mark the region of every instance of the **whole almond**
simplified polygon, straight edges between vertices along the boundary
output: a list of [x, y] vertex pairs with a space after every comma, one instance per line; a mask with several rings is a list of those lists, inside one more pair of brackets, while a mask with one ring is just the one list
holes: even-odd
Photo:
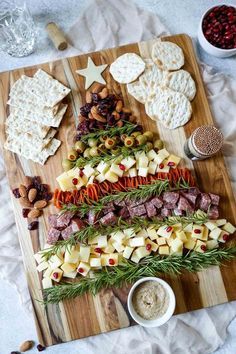
[[92, 114], [90, 112], [88, 115], [89, 120], [90, 119], [94, 119]]
[[43, 209], [45, 206], [46, 208], [47, 202], [46, 200], [39, 200], [34, 203], [34, 208], [37, 209]]
[[20, 352], [25, 352], [29, 350], [33, 347], [34, 343], [34, 342], [30, 340], [26, 340], [28, 341], [23, 342], [20, 346], [19, 348]]
[[92, 106], [90, 111], [92, 115], [95, 114], [99, 113], [97, 111], [97, 107], [96, 106]]
[[97, 113], [92, 113], [93, 118], [100, 122], [105, 123], [106, 123], [106, 119], [107, 118], [103, 117]]
[[28, 214], [28, 218], [37, 218], [41, 215], [41, 211], [38, 209], [32, 209]]
[[107, 89], [105, 86], [99, 94], [100, 98], [103, 99], [107, 97], [109, 93], [108, 89]]
[[125, 107], [123, 107], [122, 111], [125, 113], [132, 113], [130, 109]]
[[117, 101], [116, 108], [115, 108], [117, 112], [121, 112], [123, 105], [123, 104], [122, 100], [118, 100], [120, 101]]
[[26, 188], [32, 184], [32, 178], [29, 176], [25, 176], [24, 179], [24, 184], [26, 187]]
[[86, 103], [91, 103], [92, 101], [92, 96], [90, 91], [87, 91], [86, 94]]
[[33, 202], [35, 199], [37, 195], [37, 189], [33, 188], [31, 188], [28, 193], [28, 198], [30, 202]]
[[23, 208], [31, 208], [32, 206], [32, 205], [28, 199], [29, 198], [20, 197], [19, 199], [20, 203]]
[[26, 187], [22, 184], [19, 186], [19, 193], [21, 197], [25, 198], [27, 195]]
[[102, 89], [102, 88], [105, 86], [98, 83], [96, 83], [93, 85], [92, 92], [93, 93], [99, 93]]
[[122, 127], [124, 123], [122, 122], [124, 121], [121, 120], [117, 121], [116, 125], [119, 127]]

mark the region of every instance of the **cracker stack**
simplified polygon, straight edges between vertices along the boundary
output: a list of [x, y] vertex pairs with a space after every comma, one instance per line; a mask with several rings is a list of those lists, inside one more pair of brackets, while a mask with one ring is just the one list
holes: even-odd
[[55, 154], [62, 141], [54, 138], [58, 128], [67, 109], [67, 105], [60, 102], [71, 91], [40, 68], [33, 77], [28, 77], [24, 75], [12, 86], [8, 103], [10, 106], [10, 114], [5, 121], [7, 137], [4, 147], [9, 150], [25, 158], [43, 165], [50, 156]]

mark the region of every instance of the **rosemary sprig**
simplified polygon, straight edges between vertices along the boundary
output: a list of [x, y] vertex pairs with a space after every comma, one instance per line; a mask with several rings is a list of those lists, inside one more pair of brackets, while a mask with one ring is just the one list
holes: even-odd
[[208, 220], [207, 214], [201, 212], [199, 215], [197, 211], [196, 213], [183, 217], [181, 216], [169, 217], [163, 220], [159, 220], [157, 217], [146, 219], [139, 217], [133, 218], [131, 223], [125, 221], [121, 218], [118, 219], [117, 225], [104, 226], [98, 223], [98, 226], [89, 225], [77, 232], [71, 235], [71, 237], [66, 240], [59, 241], [54, 245], [41, 251], [42, 256], [47, 260], [52, 256], [57, 253], [64, 248], [70, 251], [72, 246], [76, 245], [78, 243], [86, 243], [88, 240], [100, 235], [108, 236], [112, 233], [129, 228], [133, 228], [135, 233], [142, 228], [151, 227], [155, 227], [157, 228], [165, 225], [170, 226], [180, 222], [183, 226], [190, 223], [203, 224]]
[[82, 136], [80, 140], [84, 142], [85, 143], [89, 140], [87, 139], [93, 138], [98, 139], [103, 136], [113, 137], [117, 135], [121, 136], [119, 135], [125, 134], [129, 135], [136, 129], [138, 125], [127, 121], [123, 121], [124, 123], [125, 124], [121, 127], [116, 126], [114, 127], [110, 127], [109, 129], [109, 125], [105, 130], [98, 129], [93, 132]]
[[101, 271], [95, 272], [92, 278], [83, 278], [74, 283], [64, 283], [44, 290], [44, 305], [55, 304], [66, 299], [71, 299], [84, 294], [88, 292], [94, 295], [98, 293], [102, 288], [113, 287], [117, 288], [134, 282], [143, 277], [152, 276], [156, 276], [161, 273], [168, 274], [181, 274], [181, 272], [185, 270], [191, 272], [200, 271], [211, 266], [219, 266], [224, 261], [228, 261], [234, 259], [236, 256], [236, 246], [233, 247], [209, 250], [204, 253], [191, 252], [182, 257], [172, 255], [165, 258], [158, 256], [149, 256], [143, 259], [139, 264], [135, 264], [130, 261], [124, 261], [124, 263], [116, 267], [106, 268]]

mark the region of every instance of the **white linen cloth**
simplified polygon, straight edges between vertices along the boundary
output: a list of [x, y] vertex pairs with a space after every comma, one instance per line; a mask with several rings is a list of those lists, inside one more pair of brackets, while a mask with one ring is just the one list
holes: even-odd
[[[173, 317], [168, 323], [159, 328], [149, 329], [137, 326], [81, 340], [80, 350], [84, 353], [125, 353], [148, 354], [160, 353], [167, 354], [211, 353], [219, 347], [225, 340], [227, 327], [236, 314], [236, 302], [230, 303]], [[140, 41], [167, 34], [169, 33], [164, 27], [157, 16], [140, 9], [131, 1], [119, 0], [95, 0], [90, 2], [88, 7], [80, 18], [69, 31], [68, 37], [73, 45], [65, 55], [73, 55]], [[236, 81], [222, 74], [213, 74], [212, 69], [201, 64], [202, 74], [206, 86], [209, 101], [215, 120], [216, 126], [221, 129], [225, 137], [224, 152], [232, 183], [236, 189], [236, 123], [235, 119], [236, 105]], [[3, 161], [0, 155], [0, 236], [0, 276], [16, 287], [21, 297], [23, 305], [30, 312], [31, 306], [23, 269], [21, 252], [19, 246], [12, 208], [9, 197], [9, 188], [7, 183]]]

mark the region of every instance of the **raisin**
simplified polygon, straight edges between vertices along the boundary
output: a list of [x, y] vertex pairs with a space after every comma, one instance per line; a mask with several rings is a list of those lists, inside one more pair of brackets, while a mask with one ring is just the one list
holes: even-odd
[[99, 102], [100, 98], [98, 94], [96, 93], [92, 93], [92, 100], [93, 104], [97, 104]]
[[44, 193], [43, 195], [43, 199], [47, 201], [50, 201], [51, 200], [53, 195], [51, 194], [53, 193], [47, 192], [49, 193]]
[[44, 345], [38, 344], [37, 347], [38, 351], [40, 352], [45, 350], [47, 348], [43, 346]]
[[12, 192], [15, 198], [20, 198], [21, 197], [19, 192], [19, 188], [16, 188], [12, 190]]
[[[80, 108], [80, 114], [84, 117], [88, 117], [88, 113], [89, 114], [92, 107], [92, 104], [90, 103], [86, 103], [85, 105]], [[82, 121], [81, 123], [83, 123]]]
[[24, 208], [22, 210], [22, 214], [23, 218], [27, 218], [30, 211], [30, 209]]
[[28, 229], [30, 230], [34, 230], [38, 229], [38, 223], [39, 225], [38, 221], [34, 221], [29, 224], [28, 225]]

